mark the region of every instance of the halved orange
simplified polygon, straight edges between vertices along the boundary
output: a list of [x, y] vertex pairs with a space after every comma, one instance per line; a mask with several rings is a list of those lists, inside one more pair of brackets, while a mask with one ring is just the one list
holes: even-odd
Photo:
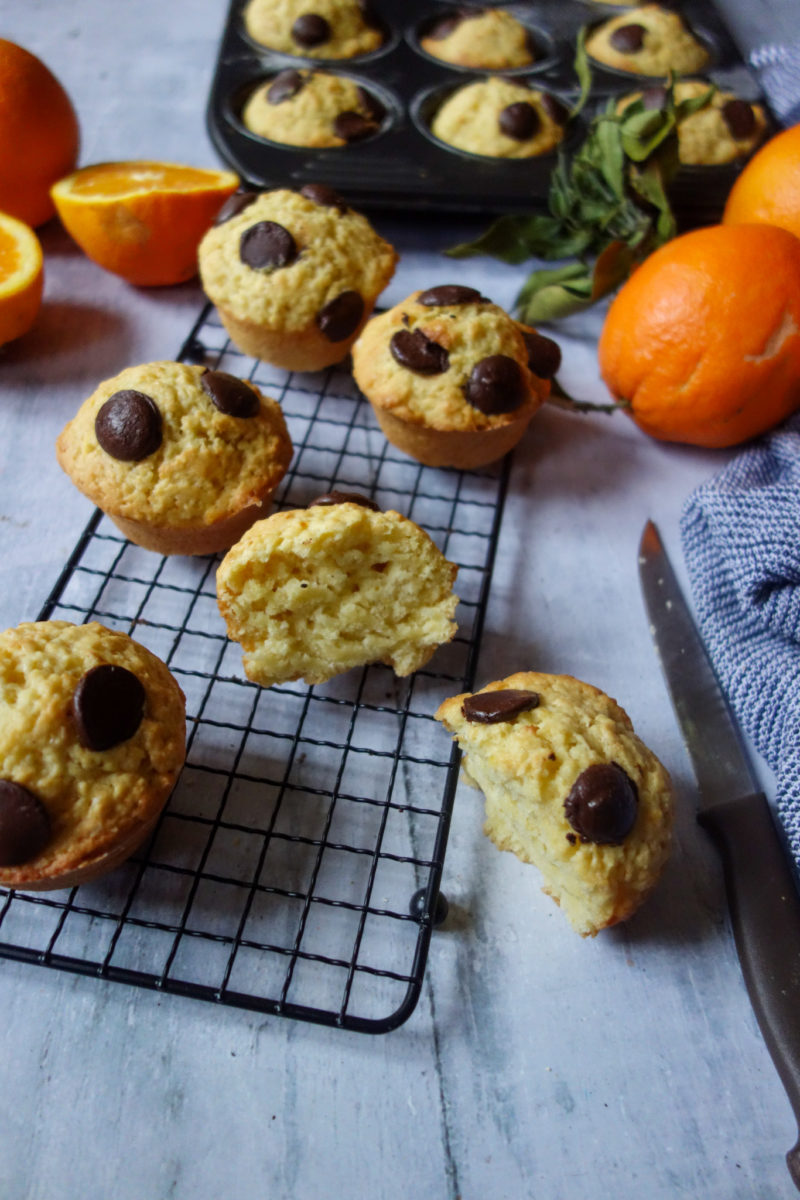
[[33, 324], [41, 305], [44, 278], [42, 249], [36, 234], [29, 226], [15, 218], [0, 212], [0, 345], [19, 337], [28, 331]]
[[239, 186], [239, 176], [229, 171], [150, 161], [107, 162], [81, 168], [57, 182], [50, 192], [64, 227], [94, 263], [138, 286], [156, 286], [180, 283], [196, 275], [198, 245], [223, 203]]

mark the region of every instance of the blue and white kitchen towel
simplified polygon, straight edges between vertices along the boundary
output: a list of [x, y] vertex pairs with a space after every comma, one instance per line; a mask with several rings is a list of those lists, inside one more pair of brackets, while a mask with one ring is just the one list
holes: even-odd
[[776, 807], [796, 862], [800, 867], [800, 414], [774, 432], [754, 442], [687, 499], [681, 522], [681, 536], [701, 632], [736, 717], [777, 777]]
[[786, 127], [800, 122], [800, 0], [716, 0], [716, 4], [740, 51], [745, 62], [749, 63], [772, 110], [779, 122]]

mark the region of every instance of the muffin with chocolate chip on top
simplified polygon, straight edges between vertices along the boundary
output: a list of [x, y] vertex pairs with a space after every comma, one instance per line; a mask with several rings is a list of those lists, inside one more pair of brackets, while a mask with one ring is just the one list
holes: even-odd
[[260, 45], [283, 54], [316, 59], [349, 59], [374, 52], [384, 43], [385, 34], [369, 0], [250, 0], [243, 12], [244, 26], [249, 36]]
[[81, 492], [106, 513], [130, 541], [162, 554], [210, 554], [230, 547], [253, 522], [269, 513], [273, 493], [288, 468], [294, 450], [280, 406], [252, 384], [229, 374], [200, 366], [164, 361], [129, 368], [98, 386], [57, 438], [57, 460]]
[[241, 117], [243, 125], [252, 133], [283, 145], [321, 149], [346, 147], [378, 133], [386, 115], [384, 107], [374, 94], [348, 76], [317, 70], [287, 68], [256, 88], [244, 104]]
[[[677, 128], [679, 161], [685, 165], [702, 166], [726, 164], [749, 156], [766, 134], [767, 122], [765, 110], [761, 105], [749, 102], [726, 90], [714, 87], [711, 83], [697, 79], [676, 81], [673, 90], [675, 103], [709, 95], [708, 104], [678, 120]], [[637, 101], [641, 102], [644, 109], [662, 109], [666, 103], [667, 89], [661, 85], [623, 96], [617, 103], [617, 111], [621, 112]]]
[[353, 373], [357, 384], [373, 408], [386, 438], [408, 455], [427, 465], [467, 469], [485, 465], [502, 457], [519, 441], [536, 411], [546, 399], [561, 356], [556, 342], [521, 324], [470, 286], [448, 284], [416, 292], [393, 308], [372, 318], [353, 347]]
[[635, 733], [629, 717], [617, 702], [595, 687], [570, 676], [525, 671], [491, 683], [476, 693], [457, 695], [444, 701], [434, 716], [453, 734], [463, 752], [462, 769], [465, 781], [482, 790], [485, 798], [485, 833], [499, 847], [540, 869], [545, 891], [561, 907], [574, 930], [587, 937], [630, 917], [655, 887], [670, 853], [674, 798], [667, 770]]
[[529, 66], [536, 61], [537, 51], [532, 32], [512, 13], [503, 9], [470, 8], [462, 7], [434, 20], [420, 38], [420, 45], [427, 54], [453, 65], [483, 70], [507, 70]]
[[379, 235], [364, 216], [352, 210], [341, 196], [326, 185], [308, 184], [298, 192], [282, 188], [262, 194], [240, 193], [222, 207], [215, 226], [206, 233], [199, 247], [199, 266], [202, 285], [234, 343], [245, 353], [287, 370], [316, 371], [343, 360], [372, 312], [377, 299], [393, 275], [397, 258], [394, 248]]
[[598, 25], [590, 33], [585, 42], [587, 55], [599, 63], [619, 71], [650, 76], [666, 76], [671, 72], [689, 74], [704, 71], [710, 60], [709, 51], [688, 27], [680, 14], [657, 4], [644, 4], [631, 13], [622, 13]]
[[179, 686], [161, 659], [126, 635], [93, 622], [78, 626], [61, 620], [25, 623], [0, 634], [0, 886], [30, 890], [69, 888], [105, 873], [127, 859], [151, 833], [179, 775], [185, 756], [185, 701]]
[[516, 159], [535, 157], [552, 152], [564, 138], [567, 110], [560, 100], [549, 93], [503, 77], [495, 76], [487, 79], [475, 81], [457, 89], [448, 96], [434, 114], [430, 126], [432, 134], [441, 141], [459, 150], [486, 157]]

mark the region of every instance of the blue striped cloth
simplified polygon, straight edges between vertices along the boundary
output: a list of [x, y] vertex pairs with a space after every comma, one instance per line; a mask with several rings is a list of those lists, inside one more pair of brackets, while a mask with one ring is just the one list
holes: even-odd
[[736, 717], [777, 777], [776, 807], [796, 862], [800, 867], [800, 418], [798, 414], [776, 431], [756, 441], [730, 461], [720, 473], [699, 487], [686, 501], [681, 521], [681, 534], [700, 630]]
[[776, 118], [782, 126], [787, 127], [800, 122], [800, 0], [715, 0], [716, 6], [733, 37], [745, 62], [749, 63]]

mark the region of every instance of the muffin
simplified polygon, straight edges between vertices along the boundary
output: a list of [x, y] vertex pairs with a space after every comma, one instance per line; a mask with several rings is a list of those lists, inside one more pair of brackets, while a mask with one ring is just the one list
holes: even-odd
[[315, 371], [343, 360], [370, 315], [377, 298], [393, 276], [397, 256], [392, 246], [378, 235], [366, 218], [350, 209], [337, 193], [325, 186], [309, 184], [298, 192], [282, 189], [260, 194], [244, 193], [233, 198], [235, 203], [224, 205], [215, 225], [204, 237], [198, 250], [202, 285], [234, 343], [244, 352], [288, 370]]
[[264, 687], [301, 678], [315, 685], [354, 667], [382, 661], [402, 677], [425, 665], [439, 645], [450, 641], [457, 630], [453, 617], [458, 601], [452, 589], [457, 571], [418, 525], [394, 511], [381, 511], [369, 500], [358, 495], [329, 493], [305, 509], [280, 512], [255, 525], [225, 557], [217, 572], [217, 598], [230, 638], [242, 645], [244, 670], [248, 678]]
[[[678, 103], [712, 93], [708, 104], [679, 120], [677, 127], [679, 160], [686, 165], [716, 165], [729, 163], [749, 156], [764, 136], [767, 128], [766, 114], [762, 106], [744, 100], [727, 91], [714, 88], [712, 84], [701, 80], [682, 80], [674, 83], [674, 101]], [[634, 103], [640, 101], [645, 110], [664, 108], [667, 98], [667, 87], [657, 86], [621, 98], [616, 106], [619, 113]]]
[[433, 115], [430, 126], [432, 134], [441, 141], [461, 151], [493, 158], [518, 159], [544, 155], [554, 150], [563, 139], [567, 112], [561, 102], [551, 95], [506, 78], [496, 76], [467, 84], [451, 93]]
[[130, 856], [152, 831], [182, 768], [185, 755], [185, 706], [182, 691], [163, 662], [126, 635], [93, 623], [79, 626], [63, 621], [26, 623], [0, 634], [0, 886], [36, 890], [72, 887], [107, 872]]
[[394, 446], [426, 465], [467, 469], [485, 465], [503, 456], [519, 441], [533, 416], [550, 392], [550, 381], [561, 362], [557, 343], [520, 324], [473, 288], [460, 285], [441, 285], [412, 295], [388, 311], [371, 319], [353, 348], [353, 373], [357, 384], [373, 408], [384, 434]]
[[646, 4], [638, 7], [633, 14], [623, 13], [598, 25], [589, 35], [586, 41], [587, 54], [601, 64], [620, 71], [653, 76], [666, 76], [671, 71], [686, 74], [702, 71], [709, 63], [709, 53], [686, 26], [679, 14], [656, 4]]
[[251, 93], [242, 110], [241, 121], [251, 133], [283, 145], [318, 149], [344, 147], [378, 133], [386, 114], [384, 107], [373, 94], [349, 77], [319, 70], [289, 68], [270, 78]]
[[317, 59], [348, 59], [373, 52], [383, 44], [384, 36], [381, 26], [375, 17], [367, 0], [249, 0], [242, 14], [246, 31], [255, 42], [279, 53]]
[[530, 30], [508, 11], [501, 9], [460, 8], [434, 21], [420, 38], [420, 46], [429, 55], [452, 65], [483, 70], [506, 70], [532, 65], [536, 58], [536, 49]]
[[556, 901], [577, 933], [588, 937], [631, 916], [655, 886], [670, 853], [673, 800], [670, 778], [659, 761], [634, 733], [629, 717], [615, 701], [596, 688], [570, 676], [520, 672], [488, 685], [475, 694], [460, 694], [444, 701], [434, 716], [454, 735], [462, 751], [464, 779], [484, 792], [486, 817], [484, 832], [498, 847], [539, 868], [544, 882], [544, 891]]
[[273, 491], [285, 474], [292, 457], [292, 445], [280, 406], [254, 386], [227, 373], [165, 360], [130, 368], [99, 385], [60, 434], [56, 446], [58, 461], [77, 487], [111, 518], [129, 540], [162, 554], [208, 554], [229, 548], [253, 522], [269, 513]]

